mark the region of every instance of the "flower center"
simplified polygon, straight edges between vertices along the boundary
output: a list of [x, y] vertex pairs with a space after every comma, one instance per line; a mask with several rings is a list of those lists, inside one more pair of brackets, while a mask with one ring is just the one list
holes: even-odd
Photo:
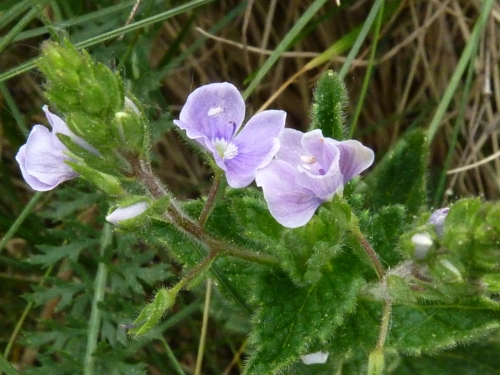
[[225, 160], [229, 160], [233, 158], [237, 155], [238, 155], [238, 147], [232, 143], [231, 143], [224, 139], [216, 138], [214, 142], [214, 145], [218, 153], [224, 161]]
[[302, 168], [307, 171], [309, 171], [313, 173], [313, 174], [317, 174], [324, 175], [325, 171], [322, 167], [318, 162], [317, 158], [313, 156], [302, 155], [300, 158], [303, 163], [299, 166]]

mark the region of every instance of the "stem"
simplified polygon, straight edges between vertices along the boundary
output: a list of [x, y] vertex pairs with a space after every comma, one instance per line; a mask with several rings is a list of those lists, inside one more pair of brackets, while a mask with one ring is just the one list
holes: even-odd
[[[174, 198], [171, 197], [170, 205], [167, 209], [165, 216], [173, 225], [191, 238], [194, 239], [208, 248], [211, 253], [215, 251], [214, 259], [220, 252], [227, 255], [269, 266], [277, 266], [278, 262], [272, 256], [249, 251], [245, 249], [230, 245], [214, 238], [202, 228], [209, 215], [216, 200], [217, 194], [220, 188], [222, 177], [222, 173], [216, 172], [215, 180], [206, 204], [201, 214], [198, 223], [186, 215], [178, 206]], [[170, 196], [168, 192], [154, 175], [148, 161], [140, 161], [132, 157], [126, 158], [132, 166], [134, 172], [134, 176], [140, 180], [146, 189], [153, 198], [158, 199], [167, 195]], [[196, 271], [197, 267], [191, 271]]]
[[377, 254], [374, 250], [361, 232], [356, 228], [353, 232], [356, 237], [359, 241], [366, 253], [370, 259], [380, 281], [385, 280], [385, 271], [379, 259]]
[[216, 170], [213, 184], [210, 191], [205, 205], [199, 217], [198, 222], [201, 227], [204, 227], [208, 218], [212, 211], [214, 207], [218, 194], [220, 190], [222, 179], [222, 171]]
[[211, 295], [212, 283], [209, 277], [207, 280], [205, 301], [204, 308], [202, 324], [202, 328], [199, 347], [198, 350], [196, 363], [194, 375], [201, 375], [201, 368], [203, 359], [203, 355], [205, 348], [206, 339], [208, 322], [209, 310]]
[[209, 266], [216, 258], [220, 253], [220, 249], [214, 249], [199, 263], [184, 277], [170, 290], [176, 294], [186, 286], [191, 281]]
[[382, 316], [380, 328], [379, 335], [377, 342], [377, 345], [375, 350], [382, 350], [384, 346], [385, 342], [389, 329], [389, 325], [392, 308], [392, 303], [389, 298], [384, 301], [384, 306]]
[[[89, 323], [89, 331], [85, 356], [84, 361], [84, 375], [93, 375], [95, 372], [95, 358], [93, 354], [97, 346], [101, 320], [101, 315], [98, 304], [104, 300], [105, 289], [107, 278], [107, 268], [105, 264], [102, 260], [99, 262], [95, 282], [95, 288], [94, 295]], [[103, 257], [105, 249], [111, 241], [112, 233], [110, 224], [105, 224], [103, 230], [100, 248], [100, 256]]]

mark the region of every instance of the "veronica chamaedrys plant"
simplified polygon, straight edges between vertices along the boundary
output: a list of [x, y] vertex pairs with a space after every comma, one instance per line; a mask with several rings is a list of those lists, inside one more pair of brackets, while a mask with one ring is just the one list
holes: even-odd
[[245, 116], [245, 104], [243, 98], [234, 85], [225, 82], [205, 85], [197, 89], [190, 94], [180, 113], [179, 119], [173, 122], [180, 128], [186, 131], [187, 136], [199, 143], [212, 154], [216, 163], [225, 173], [228, 184], [234, 188], [241, 188], [250, 184], [255, 178], [256, 171], [269, 163], [280, 147], [278, 135], [285, 125], [286, 112], [279, 110], [267, 110], [254, 115], [238, 133]]
[[318, 129], [305, 133], [291, 129], [284, 129], [279, 136], [281, 147], [273, 160], [264, 168], [257, 172], [256, 181], [257, 185], [262, 187], [265, 199], [272, 215], [279, 223], [286, 227], [293, 228], [305, 225], [311, 218], [318, 207], [323, 203], [332, 199], [335, 194], [341, 192], [347, 182], [370, 166], [374, 159], [373, 151], [359, 142], [354, 140], [339, 141], [329, 138], [323, 137], [322, 131]]
[[37, 191], [46, 191], [51, 190], [61, 183], [71, 179], [79, 175], [65, 162], [71, 158], [65, 153], [69, 150], [58, 138], [57, 134], [63, 134], [68, 136], [77, 144], [83, 148], [94, 153], [98, 152], [82, 139], [72, 133], [65, 122], [58, 116], [50, 112], [46, 105], [43, 109], [52, 128], [52, 131], [42, 125], [35, 125], [32, 129], [27, 140], [26, 144], [21, 147], [16, 155], [16, 159], [19, 164], [24, 179], [29, 184], [31, 188]]

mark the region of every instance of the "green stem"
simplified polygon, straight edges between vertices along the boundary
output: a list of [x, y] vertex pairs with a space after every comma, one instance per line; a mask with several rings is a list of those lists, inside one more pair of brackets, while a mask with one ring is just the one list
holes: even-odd
[[210, 278], [208, 278], [207, 281], [204, 308], [202, 324], [202, 328], [199, 347], [198, 349], [197, 358], [196, 362], [194, 375], [201, 375], [201, 368], [203, 360], [203, 354], [205, 349], [208, 321], [211, 293], [212, 284]]
[[220, 253], [220, 249], [214, 249], [199, 263], [185, 276], [173, 287], [171, 289], [172, 293], [176, 294], [190, 283], [194, 279], [201, 273], [210, 266]]
[[171, 362], [177, 375], [186, 375], [170, 347], [166, 341], [162, 336], [160, 340], [166, 353], [168, 358]]
[[392, 303], [389, 298], [384, 301], [384, 306], [382, 316], [379, 334], [378, 340], [377, 341], [376, 350], [382, 350], [385, 344], [385, 343], [389, 329], [390, 318], [392, 309]]
[[210, 191], [205, 204], [198, 220], [199, 226], [204, 227], [213, 209], [219, 193], [221, 189], [220, 190], [222, 179], [222, 172], [220, 169], [216, 169], [213, 184]]
[[101, 322], [101, 314], [98, 304], [104, 300], [105, 288], [107, 280], [107, 269], [106, 265], [103, 261], [104, 251], [111, 242], [112, 236], [112, 230], [110, 224], [104, 224], [100, 247], [100, 256], [101, 258], [98, 267], [95, 282], [95, 288], [89, 323], [89, 332], [87, 342], [87, 346], [84, 361], [84, 375], [91, 375], [95, 374], [95, 358], [93, 355], [98, 343], [98, 338]]
[[[190, 238], [204, 245], [211, 252], [221, 253], [231, 256], [265, 265], [272, 266], [278, 265], [277, 261], [270, 255], [257, 253], [226, 243], [214, 238], [204, 230], [201, 224], [193, 220], [189, 217], [181, 210], [176, 201], [163, 186], [153, 173], [149, 162], [145, 160], [141, 161], [134, 160], [133, 158], [127, 158], [134, 170], [134, 174], [142, 183], [144, 187], [154, 199], [158, 199], [167, 195], [170, 197], [170, 204], [165, 215], [166, 219], [170, 221], [173, 225], [184, 233]], [[221, 182], [215, 181], [211, 191], [211, 197], [207, 203], [208, 208], [203, 208], [208, 212], [199, 216], [201, 220], [203, 215], [207, 218], [215, 201]]]
[[16, 219], [5, 235], [0, 242], [0, 254], [6, 244], [10, 239], [16, 232], [24, 221], [25, 219], [42, 196], [42, 192], [37, 192], [33, 196], [29, 202], [25, 207], [21, 213]]
[[385, 271], [379, 259], [377, 254], [371, 246], [360, 230], [357, 227], [352, 230], [352, 232], [358, 240], [368, 256], [371, 261], [374, 268], [380, 281], [385, 280]]

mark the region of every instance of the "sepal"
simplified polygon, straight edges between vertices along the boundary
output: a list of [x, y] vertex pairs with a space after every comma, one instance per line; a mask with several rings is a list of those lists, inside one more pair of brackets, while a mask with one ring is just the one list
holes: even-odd
[[97, 187], [102, 190], [106, 193], [112, 196], [117, 196], [126, 194], [122, 187], [121, 181], [116, 177], [99, 171], [85, 164], [80, 163], [71, 161], [65, 161], [69, 166], [82, 177], [93, 184]]
[[167, 289], [163, 288], [156, 293], [154, 300], [145, 307], [134, 322], [134, 326], [128, 331], [135, 336], [139, 336], [146, 333], [155, 327], [169, 308], [173, 306], [175, 302], [177, 293]]

